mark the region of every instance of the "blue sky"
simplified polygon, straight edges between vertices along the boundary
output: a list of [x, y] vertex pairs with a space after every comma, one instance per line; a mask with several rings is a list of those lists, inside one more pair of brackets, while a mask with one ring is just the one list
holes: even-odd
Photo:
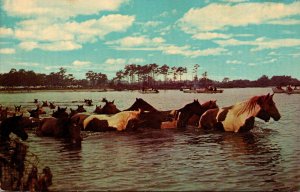
[[112, 78], [118, 70], [123, 69], [126, 64], [134, 63], [140, 65], [154, 63], [161, 65], [166, 64], [170, 66], [185, 66], [188, 70], [187, 79], [191, 79], [193, 65], [200, 64], [199, 74], [207, 71], [210, 79], [221, 80], [225, 77], [232, 79], [256, 79], [265, 74], [269, 76], [278, 75], [289, 75], [300, 79], [300, 1], [270, 1], [222, 0], [217, 1], [207, 0], [162, 0], [50, 0], [0, 0], [1, 9], [0, 16], [0, 73], [8, 72], [11, 68], [31, 70], [48, 74], [53, 71], [58, 71], [58, 67], [64, 67], [77, 78], [83, 78], [88, 70], [105, 73]]

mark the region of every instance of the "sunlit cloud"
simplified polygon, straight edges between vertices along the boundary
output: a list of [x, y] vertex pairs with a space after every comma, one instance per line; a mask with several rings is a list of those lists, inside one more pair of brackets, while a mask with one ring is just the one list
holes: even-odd
[[256, 25], [271, 22], [275, 19], [278, 23], [280, 19], [291, 16], [300, 14], [300, 1], [295, 1], [295, 2], [288, 4], [268, 2], [264, 3], [244, 3], [231, 5], [227, 4], [221, 4], [213, 3], [201, 8], [191, 8], [179, 21], [179, 27], [185, 32], [191, 34], [195, 34], [204, 31], [222, 30], [228, 27], [235, 27], [251, 25]]
[[258, 38], [253, 41], [241, 41], [236, 39], [220, 40], [215, 40], [214, 42], [224, 47], [231, 46], [239, 46], [248, 45], [253, 46], [256, 48], [252, 48], [251, 51], [258, 51], [266, 49], [274, 49], [286, 47], [293, 47], [300, 46], [300, 39], [268, 39], [261, 37], [263, 38]]
[[15, 49], [11, 48], [3, 48], [1, 49], [0, 50], [0, 54], [15, 54], [16, 53]]
[[90, 61], [84, 61], [76, 60], [72, 62], [72, 66], [73, 65], [77, 67], [89, 66], [91, 63]]

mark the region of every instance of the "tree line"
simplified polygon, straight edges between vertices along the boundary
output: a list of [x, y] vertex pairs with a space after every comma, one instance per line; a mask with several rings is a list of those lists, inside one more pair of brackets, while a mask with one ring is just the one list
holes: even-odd
[[185, 87], [206, 86], [229, 87], [260, 87], [275, 86], [300, 85], [300, 81], [297, 79], [290, 76], [272, 76], [270, 79], [268, 76], [264, 75], [254, 81], [246, 80], [231, 80], [226, 77], [221, 81], [215, 81], [208, 78], [207, 72], [204, 72], [201, 77], [198, 77], [198, 70], [199, 66], [197, 63], [192, 70], [193, 76], [193, 80], [183, 80], [182, 76], [188, 72], [186, 67], [179, 66], [179, 67], [164, 65], [160, 66], [155, 63], [151, 64], [141, 65], [132, 64], [126, 65], [123, 70], [116, 71], [115, 77], [109, 80], [106, 74], [99, 72], [89, 71], [85, 73], [85, 79], [76, 79], [73, 74], [67, 73], [66, 69], [62, 67], [56, 72], [52, 72], [48, 74], [38, 73], [31, 70], [25, 71], [27, 70], [21, 69], [17, 70], [13, 68], [7, 73], [0, 74], [0, 86], [7, 88], [11, 88], [20, 86], [25, 87], [63, 88], [73, 87], [92, 88], [139, 89], [142, 86], [159, 88], [160, 89], [176, 89], [185, 86]]

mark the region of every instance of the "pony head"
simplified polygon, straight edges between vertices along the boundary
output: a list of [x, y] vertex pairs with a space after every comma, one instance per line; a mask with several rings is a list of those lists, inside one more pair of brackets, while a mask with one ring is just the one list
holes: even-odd
[[261, 108], [262, 109], [258, 112], [257, 117], [262, 119], [266, 121], [268, 121], [270, 118], [271, 117], [276, 121], [278, 121], [281, 117], [281, 116], [278, 110], [274, 101], [273, 100], [273, 96], [274, 94], [271, 95], [269, 94], [262, 96], [259, 97], [257, 102], [258, 104]]
[[151, 105], [141, 98], [136, 98], [136, 100], [133, 105], [129, 108], [124, 111], [131, 111], [141, 109], [142, 111], [157, 112], [158, 110], [156, 109]]
[[15, 111], [16, 113], [21, 111], [21, 105], [17, 106], [15, 104]]
[[102, 113], [105, 114], [115, 114], [121, 111], [118, 109], [117, 108], [115, 104], [114, 105], [114, 100], [110, 102], [104, 98], [103, 98], [102, 102], [105, 102], [105, 104], [103, 108], [102, 109]]
[[65, 118], [69, 116], [67, 112], [66, 111], [67, 107], [63, 108], [58, 107], [57, 111], [54, 111], [52, 115], [52, 117], [59, 118]]
[[180, 113], [177, 125], [178, 128], [185, 128], [190, 117], [194, 114], [201, 116], [202, 114], [202, 105], [199, 103], [198, 98], [196, 101], [195, 98], [193, 102], [186, 105], [182, 108], [177, 111], [180, 112]]
[[72, 121], [69, 117], [68, 119], [68, 130], [70, 135], [71, 141], [74, 144], [81, 144], [82, 138], [81, 133], [80, 135], [81, 131], [81, 127], [77, 124], [79, 124], [79, 118], [77, 122]]
[[39, 108], [31, 110], [26, 110], [30, 113], [30, 117], [37, 118], [39, 118]]
[[54, 104], [54, 102], [49, 102], [49, 108], [51, 109], [55, 109], [56, 107]]
[[70, 107], [70, 112], [69, 117], [73, 117], [74, 115], [78, 113], [78, 111], [71, 108]]
[[79, 113], [84, 112], [86, 112], [86, 111], [83, 106], [84, 105], [78, 105], [77, 108], [77, 110], [75, 110]]
[[2, 139], [7, 140], [9, 137], [10, 133], [13, 133], [22, 139], [22, 140], [26, 140], [28, 137], [28, 135], [25, 130], [23, 124], [22, 126], [23, 115], [17, 116], [10, 117], [4, 120], [1, 124], [0, 130], [0, 134], [2, 138]]
[[85, 102], [87, 106], [92, 106], [92, 99], [84, 99], [84, 103]]
[[27, 140], [28, 136], [28, 135], [25, 130], [23, 126], [22, 125], [23, 114], [19, 116], [12, 117], [13, 121], [17, 122], [16, 123], [16, 126], [12, 126], [11, 129], [12, 127], [12, 132], [18, 136], [23, 140]]
[[212, 100], [208, 101], [202, 104], [201, 105], [203, 109], [204, 110], [206, 110], [204, 112], [209, 109], [213, 109], [218, 108], [218, 105], [216, 104], [217, 100]]
[[102, 112], [102, 110], [101, 105], [98, 106], [97, 104], [96, 107], [94, 111], [94, 113], [99, 114], [103, 113]]
[[42, 107], [47, 107], [48, 105], [48, 101], [42, 101], [43, 105], [42, 103]]
[[8, 107], [7, 107], [4, 109], [3, 110], [1, 105], [0, 116], [0, 121], [2, 121], [7, 118], [8, 112]]

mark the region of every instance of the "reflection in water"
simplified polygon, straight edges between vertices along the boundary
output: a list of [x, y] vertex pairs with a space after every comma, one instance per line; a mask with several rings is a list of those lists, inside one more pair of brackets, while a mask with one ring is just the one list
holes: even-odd
[[[246, 189], [255, 183], [251, 190], [260, 190], [264, 189], [267, 190], [271, 188], [275, 190], [290, 190], [289, 186], [287, 186], [277, 178], [277, 174], [283, 171], [283, 167], [281, 166], [282, 160], [280, 147], [276, 144], [272, 144], [270, 140], [273, 134], [279, 134], [275, 131], [264, 129], [257, 132], [239, 133], [235, 134], [223, 132], [206, 132], [202, 130], [197, 130], [196, 135], [191, 135], [186, 142], [190, 145], [202, 146], [207, 149], [206, 145], [215, 146], [209, 148], [209, 151], [206, 151], [205, 156], [214, 156], [214, 165], [210, 162], [205, 162], [210, 164], [210, 168], [214, 166], [214, 169], [220, 169], [222, 172], [222, 177], [226, 177], [226, 183], [222, 189], [232, 189], [230, 183], [236, 184], [236, 177], [239, 177], [239, 182], [243, 183], [243, 186], [240, 186], [239, 189]], [[224, 178], [220, 178], [224, 183]], [[204, 182], [208, 182], [205, 178]], [[219, 152], [220, 148], [222, 152]]]

